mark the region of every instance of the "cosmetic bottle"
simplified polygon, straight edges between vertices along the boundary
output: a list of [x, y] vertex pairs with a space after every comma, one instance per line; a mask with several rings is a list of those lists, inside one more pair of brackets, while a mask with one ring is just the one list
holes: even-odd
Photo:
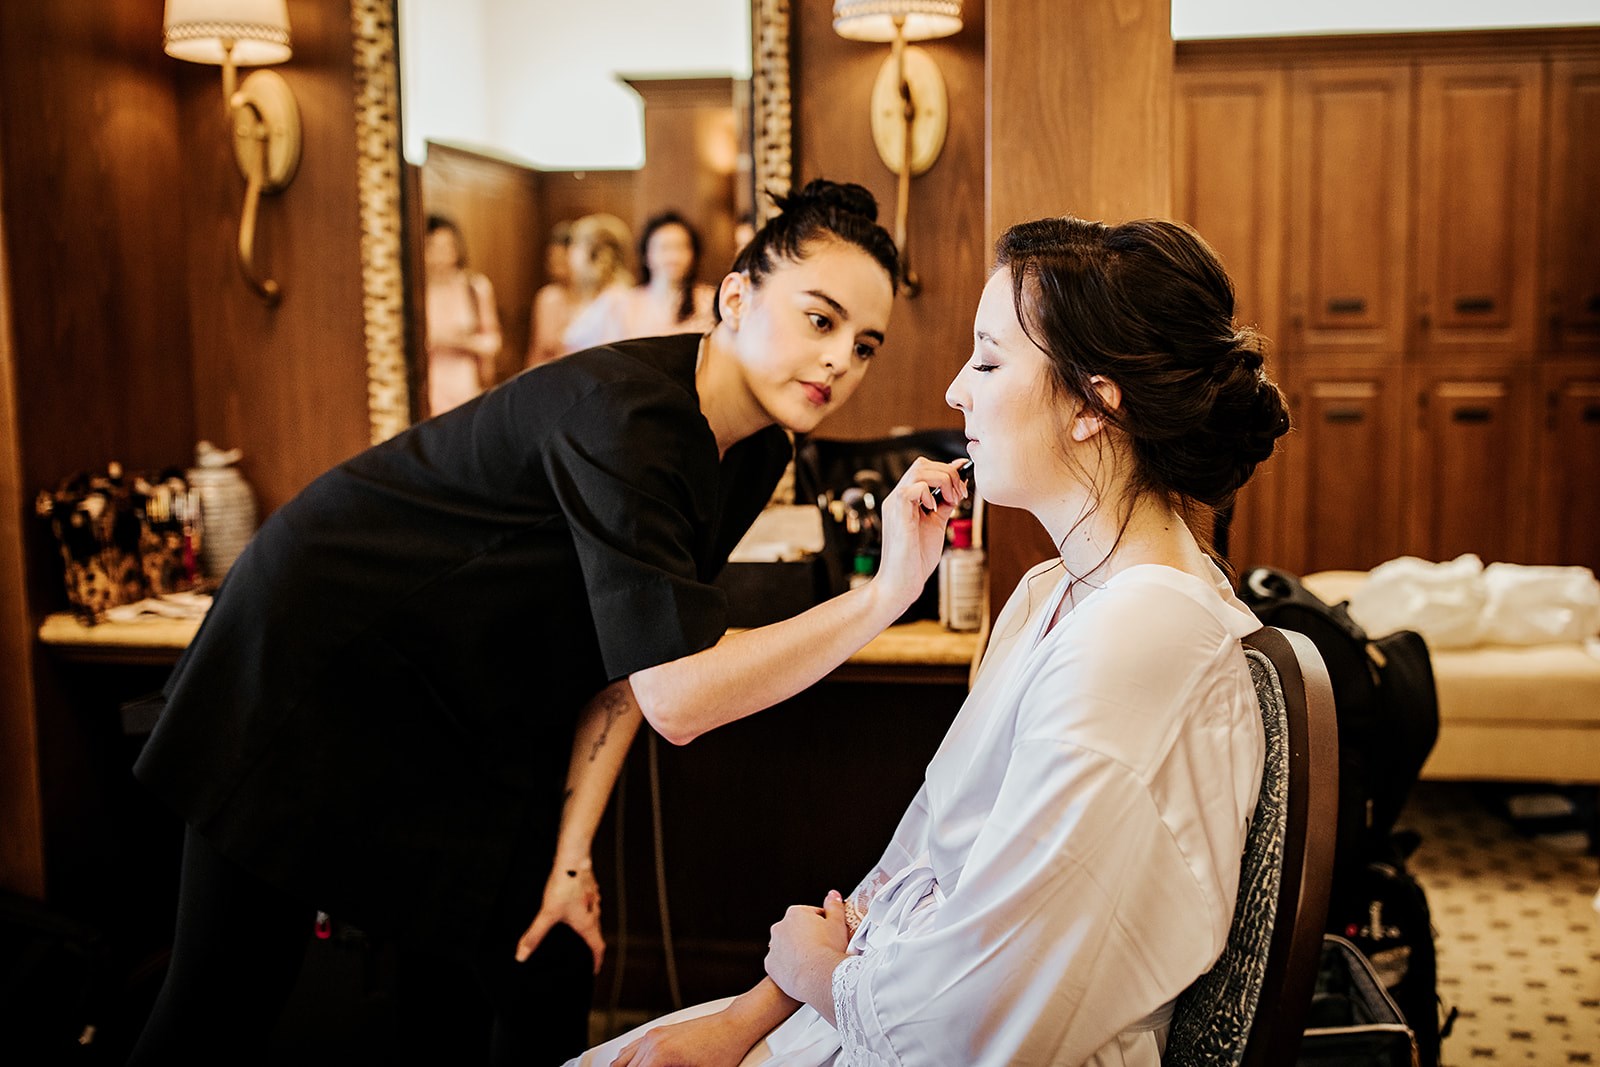
[[980, 628], [984, 606], [984, 552], [972, 544], [972, 519], [952, 519], [949, 526], [950, 540], [939, 565], [939, 613], [941, 625], [953, 631], [975, 631]]
[[876, 560], [873, 554], [863, 550], [857, 552], [853, 559], [852, 572], [849, 579], [849, 588], [854, 589], [865, 585], [871, 581], [876, 569]]

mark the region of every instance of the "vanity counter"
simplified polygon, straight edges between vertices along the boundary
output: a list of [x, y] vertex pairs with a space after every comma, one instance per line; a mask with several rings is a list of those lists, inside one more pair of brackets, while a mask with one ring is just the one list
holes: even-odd
[[[905, 681], [912, 677], [924, 682], [966, 685], [972, 664], [984, 645], [979, 633], [952, 633], [933, 620], [920, 620], [893, 626], [862, 648], [830, 677], [853, 681]], [[147, 618], [136, 622], [103, 622], [89, 626], [73, 613], [61, 612], [48, 615], [38, 630], [39, 640], [64, 658], [81, 662], [151, 664], [173, 663], [192, 640], [202, 620], [196, 619]]]

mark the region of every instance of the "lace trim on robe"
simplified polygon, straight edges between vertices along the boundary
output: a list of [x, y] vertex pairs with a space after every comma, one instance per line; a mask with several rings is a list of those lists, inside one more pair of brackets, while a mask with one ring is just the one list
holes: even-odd
[[837, 1030], [842, 1044], [836, 1067], [891, 1067], [890, 1062], [867, 1047], [867, 1034], [861, 1017], [857, 991], [865, 960], [861, 955], [848, 956], [833, 971], [831, 983]]

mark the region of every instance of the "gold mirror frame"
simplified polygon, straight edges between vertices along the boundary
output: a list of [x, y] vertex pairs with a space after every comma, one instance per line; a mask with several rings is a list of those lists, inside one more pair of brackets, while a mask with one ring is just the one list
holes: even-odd
[[[400, 432], [410, 424], [409, 370], [407, 362], [402, 193], [402, 166], [395, 0], [352, 0], [357, 171], [370, 441], [376, 445]], [[790, 0], [751, 0], [752, 33], [752, 170], [756, 191], [787, 192], [791, 181]], [[763, 214], [771, 208], [760, 194], [756, 199]]]

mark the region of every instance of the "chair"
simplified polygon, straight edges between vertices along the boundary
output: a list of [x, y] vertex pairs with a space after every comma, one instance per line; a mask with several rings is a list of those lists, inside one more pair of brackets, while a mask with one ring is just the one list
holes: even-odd
[[1331, 881], [1336, 817], [1338, 748], [1331, 683], [1317, 649], [1303, 635], [1264, 627], [1244, 640], [1262, 711], [1267, 745], [1261, 793], [1248, 833], [1235, 912], [1227, 943], [1217, 963], [1178, 997], [1163, 1063], [1181, 1067], [1286, 1067], [1295, 1063], [1318, 966]]

